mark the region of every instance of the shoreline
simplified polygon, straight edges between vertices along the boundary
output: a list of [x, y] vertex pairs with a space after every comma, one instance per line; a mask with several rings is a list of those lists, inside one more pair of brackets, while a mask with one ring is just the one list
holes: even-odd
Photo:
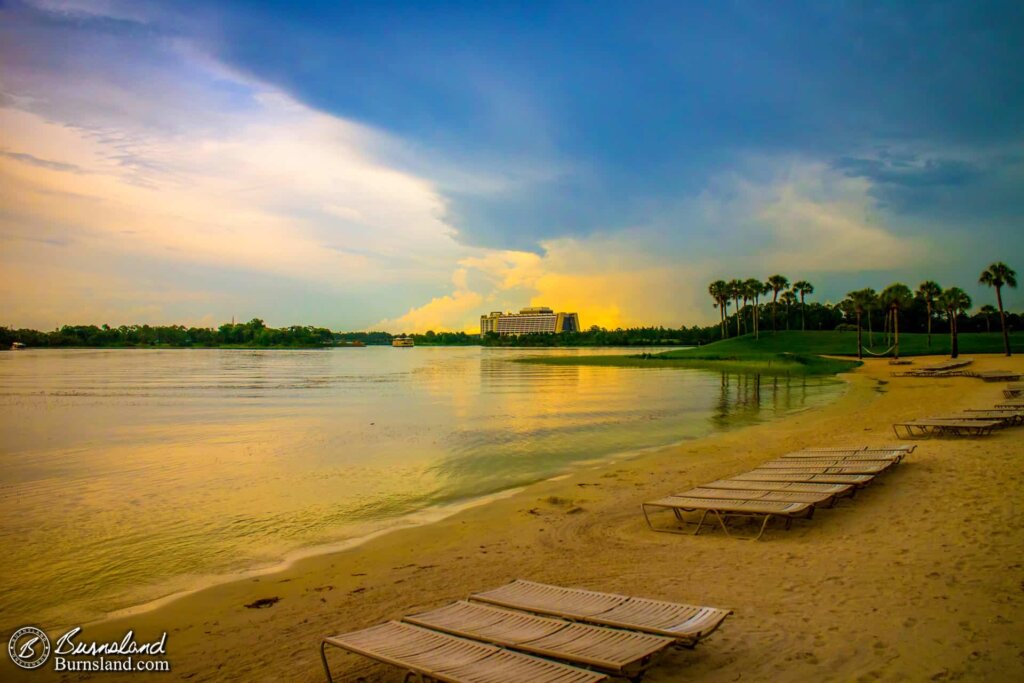
[[[970, 378], [891, 378], [885, 361], [872, 361], [840, 377], [849, 386], [833, 401], [768, 422], [719, 433], [538, 482], [500, 500], [458, 512], [430, 525], [394, 530], [350, 550], [301, 559], [283, 571], [206, 588], [142, 614], [112, 619], [86, 629], [89, 639], [119, 638], [130, 627], [143, 639], [167, 630], [169, 658], [176, 676], [201, 680], [324, 680], [317, 649], [320, 638], [393, 619], [520, 578], [736, 610], [722, 628], [694, 651], [672, 652], [649, 671], [647, 681], [826, 680], [1014, 679], [1024, 677], [1016, 632], [1024, 621], [1023, 568], [1016, 558], [1024, 544], [1024, 527], [1005, 497], [1019, 491], [1024, 444], [1018, 430], [1004, 430], [985, 440], [925, 440], [908, 460], [852, 499], [786, 531], [772, 525], [762, 542], [742, 542], [713, 532], [690, 538], [649, 532], [638, 510], [640, 502], [738, 472], [799, 446], [892, 443], [891, 421], [994, 403], [1002, 387]], [[363, 659], [332, 653], [332, 669], [343, 675], [375, 675], [382, 670]], [[8, 663], [0, 671], [16, 680], [78, 680], [80, 675], [17, 671]], [[977, 369], [1024, 368], [1024, 358], [977, 357]], [[268, 609], [247, 609], [246, 604], [275, 596], [280, 600]], [[86, 680], [121, 680], [104, 674]]]
[[447, 504], [431, 506], [408, 514], [382, 521], [390, 524], [386, 527], [355, 537], [334, 542], [301, 548], [289, 553], [279, 561], [264, 566], [260, 566], [229, 573], [203, 577], [202, 585], [179, 591], [134, 605], [112, 611], [95, 620], [85, 622], [82, 626], [94, 626], [147, 613], [159, 609], [196, 593], [222, 585], [268, 576], [287, 571], [302, 560], [354, 550], [360, 546], [386, 534], [436, 523], [456, 514], [517, 494], [526, 487], [514, 487], [498, 492]]

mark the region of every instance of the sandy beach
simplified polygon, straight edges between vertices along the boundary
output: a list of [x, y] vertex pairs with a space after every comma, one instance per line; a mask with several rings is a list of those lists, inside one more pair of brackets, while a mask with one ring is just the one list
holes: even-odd
[[[648, 673], [647, 681], [867, 681], [1024, 680], [1024, 523], [1020, 518], [1024, 443], [1021, 428], [1000, 431], [985, 439], [924, 439], [909, 458], [854, 497], [786, 531], [774, 524], [761, 542], [742, 542], [713, 529], [696, 537], [653, 533], [645, 526], [639, 503], [752, 468], [763, 461], [805, 446], [895, 443], [891, 422], [996, 403], [1003, 385], [970, 378], [894, 378], [886, 361], [873, 360], [847, 376], [848, 390], [837, 402], [772, 422], [585, 469], [429, 525], [390, 533], [347, 551], [304, 559], [283, 572], [211, 587], [145, 613], [86, 627], [89, 639], [120, 638], [129, 627], [144, 639], [167, 631], [171, 673], [156, 675], [161, 680], [322, 681], [318, 644], [322, 636], [361, 628], [445, 603], [517, 578], [734, 609], [722, 628], [695, 649], [671, 651]], [[329, 653], [337, 680], [401, 680], [401, 672], [337, 651]], [[4, 680], [110, 680], [116, 676], [20, 672], [4, 657]], [[1024, 369], [1024, 358], [977, 357], [973, 369]], [[272, 607], [257, 610], [244, 606], [265, 598], [280, 598]], [[916, 366], [939, 359], [916, 358]]]

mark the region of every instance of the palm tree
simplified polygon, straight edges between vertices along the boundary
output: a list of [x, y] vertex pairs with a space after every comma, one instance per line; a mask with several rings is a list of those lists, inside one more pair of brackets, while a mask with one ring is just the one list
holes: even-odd
[[[759, 293], [758, 300], [762, 296], [766, 296], [771, 291], [771, 287], [766, 283], [759, 283]], [[760, 328], [761, 317], [760, 316], [762, 311], [759, 308], [758, 313], [758, 331]]]
[[786, 329], [790, 330], [790, 307], [797, 303], [797, 297], [792, 291], [787, 290], [779, 296], [779, 301], [783, 303], [785, 307], [786, 319]]
[[927, 347], [931, 350], [931, 340], [933, 309], [935, 300], [942, 292], [942, 289], [935, 281], [928, 280], [921, 283], [918, 288], [916, 294], [920, 298], [925, 302], [927, 311]]
[[759, 299], [763, 292], [763, 284], [758, 278], [750, 278], [745, 281], [746, 295], [752, 300], [754, 305], [752, 317], [752, 323], [755, 339], [759, 339], [759, 323], [758, 319], [759, 303]]
[[979, 283], [995, 288], [1004, 344], [1005, 355], [1010, 356], [1011, 352], [1005, 318], [1005, 314], [1001, 297], [1001, 289], [1004, 285], [1013, 288], [1017, 288], [1016, 272], [1003, 262], [997, 262], [990, 265], [980, 276]]
[[780, 291], [787, 289], [789, 286], [789, 279], [779, 274], [776, 274], [769, 277], [766, 284], [771, 290], [773, 294], [772, 307], [772, 331], [776, 332], [776, 312], [777, 302]]
[[986, 331], [990, 333], [991, 331], [991, 317], [998, 312], [996, 308], [989, 304], [979, 307], [979, 313], [985, 317], [986, 327]]
[[859, 292], [851, 292], [847, 294], [847, 299], [842, 304], [852, 309], [856, 316], [857, 334], [858, 359], [862, 359], [863, 355], [862, 332], [861, 319], [865, 309], [865, 303], [863, 299], [858, 296]]
[[[863, 347], [862, 340], [862, 331], [861, 320], [864, 313], [870, 310], [876, 300], [876, 295], [873, 289], [868, 288], [851, 292], [847, 294], [851, 303], [857, 319], [858, 337], [858, 358], [863, 358], [862, 351]], [[869, 318], [869, 327], [870, 325], [870, 316]]]
[[717, 280], [709, 284], [708, 291], [720, 313], [721, 336], [724, 339], [726, 335], [726, 323], [728, 300], [728, 287], [726, 282], [722, 280]]
[[814, 287], [810, 282], [803, 280], [793, 283], [793, 292], [799, 295], [801, 306], [801, 329], [806, 330], [805, 319], [805, 295], [812, 294], [814, 291]]
[[894, 335], [894, 358], [899, 358], [899, 328], [898, 324], [899, 310], [908, 306], [912, 300], [913, 296], [909, 288], [904, 283], [894, 283], [883, 290], [879, 297], [882, 303], [892, 315]]
[[878, 307], [879, 302], [877, 292], [872, 288], [865, 288], [856, 292], [862, 296], [863, 305], [868, 328], [869, 338], [868, 346], [873, 348], [873, 340], [872, 313], [874, 309]]
[[970, 308], [971, 304], [971, 299], [963, 290], [957, 287], [952, 287], [943, 291], [940, 297], [939, 301], [946, 312], [949, 320], [951, 340], [951, 358], [958, 358], [958, 327], [957, 318], [960, 313]]
[[735, 279], [728, 281], [727, 285], [728, 291], [735, 304], [736, 326], [736, 335], [740, 336], [740, 326], [741, 318], [740, 299], [743, 295], [744, 288], [743, 284], [740, 280]]

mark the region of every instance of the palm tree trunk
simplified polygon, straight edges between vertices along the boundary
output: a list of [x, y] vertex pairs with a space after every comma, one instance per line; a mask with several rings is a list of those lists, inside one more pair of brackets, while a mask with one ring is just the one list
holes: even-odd
[[932, 306], [930, 300], [927, 303], [927, 347], [930, 351], [931, 347], [931, 337], [932, 315]]
[[956, 312], [955, 310], [950, 313], [949, 322], [949, 334], [951, 338], [949, 345], [949, 358], [955, 358], [959, 356], [959, 343], [956, 332]]
[[773, 293], [772, 310], [772, 330], [774, 334], [777, 330], [776, 323], [776, 316], [777, 298], [778, 292], [776, 289]]
[[899, 358], [899, 340], [898, 317], [898, 309], [894, 308], [892, 312], [893, 317], [894, 335], [894, 358], [897, 359]]
[[858, 312], [857, 315], [858, 339], [857, 338], [858, 350], [858, 360], [863, 358], [862, 331], [861, 322], [861, 313]]
[[873, 337], [871, 309], [867, 309], [867, 317], [869, 336], [869, 346], [873, 347]]
[[1000, 316], [1004, 346], [1004, 350], [1007, 357], [1011, 356], [1011, 352], [1005, 318], [1005, 315], [1001, 298], [1001, 287], [996, 287], [997, 300]]
[[806, 331], [805, 310], [805, 305], [804, 294], [801, 290], [801, 296], [800, 294], [801, 302], [801, 327], [802, 331]]

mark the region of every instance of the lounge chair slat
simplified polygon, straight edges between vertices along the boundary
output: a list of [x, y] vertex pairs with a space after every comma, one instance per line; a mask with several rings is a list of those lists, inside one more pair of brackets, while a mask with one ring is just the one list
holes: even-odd
[[820, 459], [780, 459], [780, 460], [765, 462], [758, 466], [757, 470], [772, 469], [819, 468], [842, 468], [850, 473], [880, 473], [895, 465], [895, 460], [878, 460]]
[[755, 471], [730, 477], [734, 480], [745, 481], [774, 481], [804, 483], [821, 483], [848, 484], [862, 486], [872, 481], [874, 475], [795, 473], [789, 470], [755, 470]]
[[748, 481], [733, 479], [723, 479], [705, 484], [703, 488], [747, 490], [792, 491], [831, 494], [837, 496], [848, 493], [852, 490], [852, 485], [817, 483], [757, 481]]
[[797, 474], [878, 474], [887, 468], [876, 464], [866, 465], [810, 465], [805, 463], [795, 462], [787, 465], [759, 467], [752, 471], [756, 473], [763, 473], [776, 471]]

